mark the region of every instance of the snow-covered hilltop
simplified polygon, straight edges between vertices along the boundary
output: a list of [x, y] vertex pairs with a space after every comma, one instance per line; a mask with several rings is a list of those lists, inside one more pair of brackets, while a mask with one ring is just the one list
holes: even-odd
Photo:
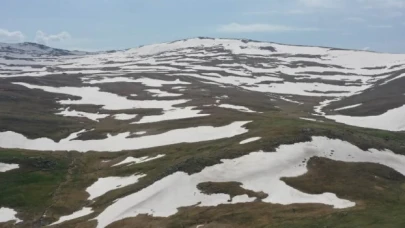
[[76, 55], [80, 55], [89, 54], [88, 52], [76, 51], [72, 51], [54, 48], [49, 47], [41, 44], [28, 42], [22, 43], [16, 43], [12, 44], [4, 43], [0, 43], [0, 56], [4, 57], [17, 58], [30, 58], [44, 56], [57, 56]]
[[[325, 103], [315, 114], [327, 115], [322, 110], [327, 111], [331, 119], [345, 123], [388, 130], [404, 130], [405, 120], [400, 116], [404, 111], [405, 100], [402, 96], [405, 92], [398, 84], [405, 84], [405, 55], [380, 53], [319, 47], [295, 46], [246, 40], [195, 38], [166, 43], [151, 45], [120, 51], [87, 54], [83, 52], [74, 52], [50, 48], [42, 45], [30, 43], [16, 44], [0, 44], [0, 78], [35, 77], [63, 74], [73, 75], [82, 74], [82, 80], [84, 85], [117, 82], [140, 82], [147, 79], [151, 74], [165, 80], [174, 80], [179, 78], [225, 87], [231, 86], [250, 91], [272, 94], [279, 99], [297, 104], [305, 103], [308, 97], [319, 99]], [[356, 116], [366, 116], [371, 114], [375, 117], [362, 121], [362, 117], [344, 116], [339, 114], [352, 114]], [[389, 122], [382, 125], [377, 123], [382, 121]], [[347, 109], [340, 109], [348, 106], [353, 108]], [[377, 99], [379, 105], [374, 104]]]

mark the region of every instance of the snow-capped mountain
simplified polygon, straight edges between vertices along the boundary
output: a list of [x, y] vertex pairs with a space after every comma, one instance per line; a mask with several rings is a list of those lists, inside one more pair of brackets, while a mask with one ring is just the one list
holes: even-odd
[[7, 43], [0, 43], [0, 55], [4, 58], [32, 58], [44, 56], [57, 56], [78, 55], [83, 55], [91, 53], [80, 51], [72, 51], [54, 48], [49, 47], [41, 44], [29, 42], [22, 43], [15, 43], [11, 44]]

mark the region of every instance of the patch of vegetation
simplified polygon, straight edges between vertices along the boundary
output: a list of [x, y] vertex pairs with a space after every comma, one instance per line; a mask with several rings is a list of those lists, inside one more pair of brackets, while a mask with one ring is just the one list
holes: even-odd
[[236, 182], [204, 182], [198, 184], [197, 187], [202, 193], [210, 195], [211, 194], [221, 194], [219, 193], [229, 194], [231, 199], [236, 196], [243, 195], [247, 195], [250, 197], [255, 197], [259, 200], [266, 198], [268, 196], [266, 193], [262, 192], [256, 192], [249, 190], [247, 190], [241, 187], [242, 183]]
[[12, 208], [22, 213], [22, 217], [28, 217], [31, 219], [41, 214], [52, 202], [52, 196], [54, 192], [64, 180], [67, 173], [70, 160], [66, 155], [62, 156], [57, 153], [36, 152], [17, 150], [0, 150], [0, 162], [19, 164], [20, 168], [11, 171], [0, 173], [0, 206]]
[[326, 192], [331, 192], [336, 193], [338, 197], [355, 201], [359, 201], [358, 206], [369, 206], [373, 204], [379, 205], [384, 204], [392, 204], [405, 203], [405, 192], [401, 187], [405, 182], [405, 176], [392, 169], [382, 165], [371, 163], [348, 163], [330, 160], [326, 158], [313, 157], [308, 162], [307, 167], [309, 171], [304, 175], [299, 177], [287, 178], [281, 179], [289, 185], [301, 191], [313, 194], [320, 194]]

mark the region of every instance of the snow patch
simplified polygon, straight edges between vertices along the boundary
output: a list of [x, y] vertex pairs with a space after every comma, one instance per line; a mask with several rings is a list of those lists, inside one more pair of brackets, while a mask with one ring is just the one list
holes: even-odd
[[300, 104], [298, 105], [304, 104], [304, 103], [292, 100], [282, 96], [278, 97], [282, 100], [292, 103], [293, 103]]
[[125, 150], [131, 150], [156, 147], [181, 143], [190, 143], [228, 138], [248, 132], [243, 126], [251, 121], [237, 121], [227, 125], [219, 127], [205, 126], [194, 127], [172, 130], [161, 134], [144, 136], [133, 138], [127, 138], [131, 135], [130, 132], [122, 133], [113, 136], [109, 135], [107, 139], [87, 140], [74, 140], [81, 131], [72, 134], [67, 138], [57, 142], [47, 138], [29, 139], [21, 134], [9, 131], [5, 132], [0, 132], [0, 147], [5, 148], [15, 148], [32, 150], [59, 151], [73, 151], [75, 150], [80, 152], [95, 151], [106, 151], [115, 152]]
[[239, 144], [245, 144], [253, 142], [261, 139], [261, 137], [254, 137], [247, 139], [240, 142]]
[[17, 164], [13, 164], [1, 163], [0, 161], [0, 172], [6, 172], [11, 170], [18, 169], [19, 167], [19, 165]]
[[252, 202], [256, 200], [256, 197], [250, 197], [246, 194], [242, 195], [235, 196], [233, 197], [231, 202], [232, 204], [245, 203]]
[[93, 212], [92, 208], [86, 207], [84, 207], [80, 210], [75, 212], [70, 215], [60, 217], [59, 220], [49, 225], [55, 225], [60, 224], [64, 222], [72, 220], [89, 215], [89, 214], [93, 213]]
[[112, 166], [112, 167], [119, 166], [126, 164], [131, 164], [132, 166], [133, 162], [135, 164], [143, 163], [157, 159], [161, 158], [165, 156], [164, 154], [160, 154], [162, 155], [153, 156], [155, 157], [150, 157], [146, 156], [138, 158], [132, 157], [128, 157], [122, 161]]
[[103, 195], [108, 192], [131, 185], [137, 183], [139, 179], [146, 176], [145, 174], [136, 174], [131, 176], [125, 177], [112, 177], [100, 178], [94, 183], [89, 187], [85, 190], [89, 193], [89, 196], [88, 200], [92, 200]]
[[102, 92], [98, 87], [58, 87], [41, 86], [33, 85], [25, 83], [12, 83], [19, 85], [24, 86], [31, 89], [39, 89], [47, 92], [54, 93], [58, 93], [81, 97], [81, 99], [77, 100], [61, 100], [57, 102], [64, 104], [85, 104], [102, 105], [104, 109], [111, 110], [136, 109], [147, 109], [160, 108], [166, 110], [171, 109], [173, 105], [183, 104], [189, 100], [169, 100], [165, 101], [153, 100], [130, 100], [125, 97], [119, 96], [115, 94], [106, 92]]
[[116, 120], [129, 120], [134, 118], [138, 115], [136, 114], [115, 114], [114, 117]]
[[336, 111], [345, 110], [355, 108], [360, 106], [363, 104], [359, 103], [361, 104], [357, 104], [343, 107], [342, 107], [334, 110]]
[[312, 118], [308, 118], [300, 117], [300, 119], [314, 122], [317, 122], [318, 120]]
[[367, 128], [371, 128], [392, 131], [405, 131], [405, 105], [398, 108], [392, 109], [380, 115], [374, 116], [356, 116], [334, 115], [326, 115], [325, 117], [329, 119], [335, 120], [336, 122], [343, 123], [349, 125]]
[[89, 119], [98, 122], [100, 118], [101, 119], [105, 118], [109, 116], [108, 114], [90, 113], [71, 110], [68, 108], [67, 108], [62, 111], [58, 113], [55, 114], [57, 115], [61, 115], [67, 117], [81, 117]]
[[21, 220], [16, 217], [17, 213], [15, 210], [9, 208], [1, 207], [0, 210], [0, 223], [12, 221], [16, 221], [14, 222], [19, 223], [23, 221]]
[[334, 98], [336, 99], [325, 100], [319, 103], [319, 105], [314, 107], [314, 111], [316, 114], [317, 115], [324, 115], [327, 113], [323, 112], [323, 109], [331, 103], [337, 101], [338, 101], [342, 98]]
[[110, 77], [108, 78], [98, 79], [88, 80], [90, 81], [85, 81], [85, 83], [92, 84], [108, 83], [125, 82], [129, 82], [140, 83], [146, 86], [151, 87], [161, 87], [164, 85], [172, 85], [170, 84], [177, 85], [186, 85], [191, 84], [177, 79], [174, 81], [168, 81], [156, 79], [146, 78], [142, 78], [136, 79], [125, 77]]
[[[227, 104], [221, 104], [217, 106], [221, 108], [232, 109], [237, 110], [243, 112], [251, 113], [255, 113], [256, 112], [246, 107], [242, 106]], [[220, 102], [215, 102], [218, 103]]]

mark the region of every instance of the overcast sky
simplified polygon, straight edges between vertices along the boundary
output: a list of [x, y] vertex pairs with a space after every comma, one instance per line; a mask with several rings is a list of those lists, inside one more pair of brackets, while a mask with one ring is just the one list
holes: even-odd
[[20, 42], [27, 41], [41, 43], [60, 48], [89, 50], [123, 49], [141, 45], [200, 36], [231, 38], [243, 38], [292, 44], [326, 46], [355, 49], [366, 49], [383, 52], [405, 53], [405, 0], [62, 0], [0, 0], [0, 42]]

